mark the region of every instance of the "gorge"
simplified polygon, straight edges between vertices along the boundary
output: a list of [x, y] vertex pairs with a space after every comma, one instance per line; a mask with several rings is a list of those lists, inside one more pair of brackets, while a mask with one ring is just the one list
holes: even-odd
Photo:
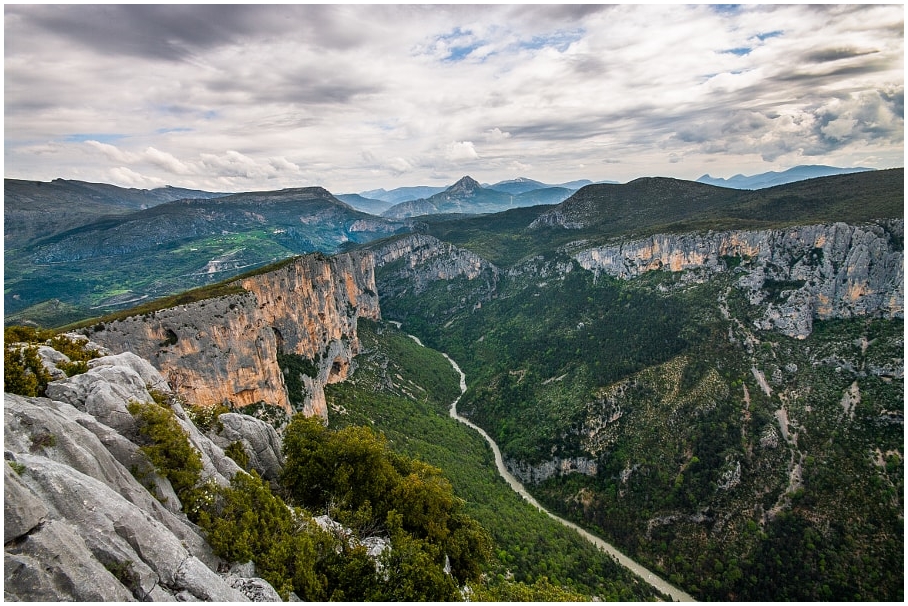
[[[650, 599], [662, 592], [682, 600], [897, 599], [901, 591], [904, 349], [903, 218], [894, 193], [869, 198], [857, 219], [815, 220], [815, 212], [839, 213], [833, 178], [826, 206], [766, 195], [803, 214], [754, 225], [728, 217], [741, 210], [708, 185], [692, 189], [708, 203], [703, 215], [647, 223], [646, 199], [627, 209], [640, 211], [636, 229], [613, 233], [607, 205], [628, 192], [620, 186], [589, 186], [558, 207], [535, 207], [479, 217], [425, 217], [415, 233], [395, 234], [329, 257], [318, 253], [288, 259], [207, 287], [69, 328], [68, 336], [6, 344], [8, 363], [26, 364], [21, 383], [37, 380], [40, 394], [5, 396], [8, 580], [22, 599], [259, 599], [268, 592], [261, 567], [240, 568], [213, 555], [204, 533], [183, 518], [192, 501], [147, 460], [137, 404], [171, 410], [213, 488], [228, 491], [245, 466], [275, 489], [282, 478], [282, 439], [293, 414], [320, 419], [335, 431], [381, 431], [391, 449], [442, 468], [465, 507], [495, 538], [488, 586], [475, 586], [480, 595], [562, 596]], [[545, 524], [535, 507], [589, 537], [600, 537], [667, 584], [650, 588]], [[62, 556], [50, 546], [56, 538], [88, 534], [93, 524], [105, 529], [97, 541], [75, 541], [60, 567], [38, 574], [39, 562]], [[110, 595], [67, 589], [85, 574], [117, 579]], [[62, 481], [73, 485], [65, 500], [90, 501], [97, 515], [84, 517], [51, 490]], [[631, 187], [679, 196], [685, 185], [654, 180]], [[534, 506], [521, 508], [502, 493], [502, 477]], [[155, 553], [132, 533], [141, 526], [165, 552]], [[137, 507], [154, 528], [124, 514], [123, 507]], [[421, 346], [393, 329], [390, 322], [402, 322]], [[479, 428], [493, 450], [460, 428]], [[272, 586], [284, 598], [288, 585]]]

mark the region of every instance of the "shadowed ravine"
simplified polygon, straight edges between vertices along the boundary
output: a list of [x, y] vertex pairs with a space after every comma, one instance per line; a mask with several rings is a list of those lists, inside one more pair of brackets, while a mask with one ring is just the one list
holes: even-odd
[[[577, 532], [583, 537], [613, 557], [622, 565], [664, 594], [668, 595], [675, 601], [684, 601], [691, 602], [695, 601], [690, 595], [669, 584], [657, 575], [630, 559], [613, 546], [600, 538], [595, 536], [573, 523], [553, 514], [540, 505], [526, 490], [522, 484], [506, 469], [500, 450], [495, 442], [484, 430], [458, 414], [456, 408], [460, 398], [466, 390], [465, 375], [457, 363], [446, 354], [442, 353], [460, 377], [460, 387], [461, 395], [453, 401], [450, 410], [450, 416], [478, 432], [489, 444], [493, 450], [496, 466], [499, 473], [514, 491], [532, 505], [553, 519]], [[415, 335], [409, 335], [419, 346], [424, 346], [420, 340]]]

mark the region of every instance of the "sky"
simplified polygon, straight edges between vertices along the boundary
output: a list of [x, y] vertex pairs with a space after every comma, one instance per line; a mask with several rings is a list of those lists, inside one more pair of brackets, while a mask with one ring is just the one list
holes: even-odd
[[754, 174], [806, 164], [879, 168], [904, 166], [904, 7], [900, 5], [346, 5], [6, 5], [4, 10], [4, 176], [31, 180], [76, 179], [144, 189], [168, 185], [218, 191], [257, 191], [318, 185], [338, 194], [416, 185], [447, 186], [466, 174], [486, 184], [523, 176], [553, 184], [582, 179], [624, 182], [647, 175], [688, 179]]

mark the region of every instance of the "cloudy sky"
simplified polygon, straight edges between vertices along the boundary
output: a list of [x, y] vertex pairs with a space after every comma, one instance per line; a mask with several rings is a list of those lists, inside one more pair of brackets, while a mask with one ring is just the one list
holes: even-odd
[[446, 185], [467, 174], [485, 183], [526, 176], [552, 184], [577, 179], [625, 181], [652, 174], [693, 180], [705, 173], [718, 177], [765, 172], [805, 164], [884, 168], [904, 165], [904, 9], [902, 5], [614, 6], [515, 5], [341, 6], [5, 5], [5, 177], [45, 180], [61, 177], [147, 188], [166, 184], [222, 191], [263, 190], [319, 184], [338, 194], [409, 185]]

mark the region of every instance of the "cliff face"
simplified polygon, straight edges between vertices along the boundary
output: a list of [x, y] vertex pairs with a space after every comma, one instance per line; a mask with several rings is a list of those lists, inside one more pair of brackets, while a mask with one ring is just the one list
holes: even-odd
[[245, 292], [201, 301], [111, 323], [90, 337], [115, 352], [130, 351], [152, 362], [170, 382], [178, 393], [197, 405], [212, 406], [223, 403], [236, 407], [261, 402], [282, 407], [289, 413], [293, 412], [278, 362], [278, 353], [293, 353], [315, 361], [318, 371], [315, 377], [304, 377], [308, 397], [301, 411], [308, 415], [327, 416], [323, 390], [324, 384], [345, 379], [351, 361], [359, 349], [355, 324], [360, 316], [378, 319], [380, 314], [374, 279], [373, 258], [370, 253], [351, 253], [328, 258], [318, 255], [302, 257], [275, 271], [237, 281]]
[[904, 295], [903, 264], [903, 219], [894, 219], [858, 226], [841, 223], [795, 227], [780, 230], [712, 232], [704, 234], [661, 234], [638, 240], [582, 251], [574, 256], [581, 266], [597, 273], [602, 272], [621, 279], [631, 279], [651, 270], [692, 271], [692, 279], [704, 279], [719, 272], [731, 270], [742, 273], [738, 283], [753, 304], [766, 305], [766, 311], [757, 328], [778, 330], [787, 335], [802, 338], [811, 333], [812, 319], [844, 318], [867, 315], [880, 315], [887, 318], [903, 317]]

